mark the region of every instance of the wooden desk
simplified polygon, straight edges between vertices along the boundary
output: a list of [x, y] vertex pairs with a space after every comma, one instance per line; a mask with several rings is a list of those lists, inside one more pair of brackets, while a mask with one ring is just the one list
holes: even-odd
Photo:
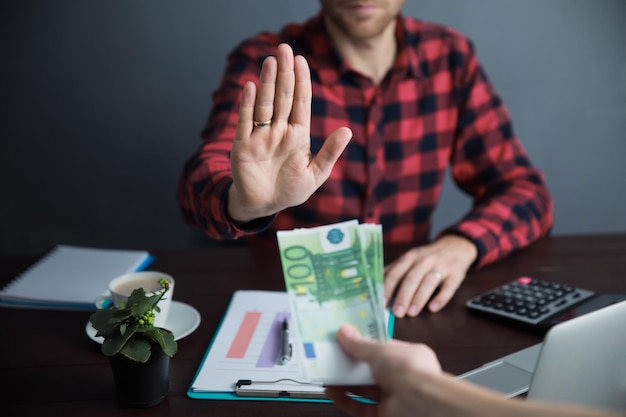
[[[152, 415], [165, 416], [244, 416], [253, 414], [264, 416], [340, 416], [345, 414], [329, 404], [194, 400], [187, 397], [186, 392], [235, 289], [285, 290], [278, 252], [240, 247], [182, 250], [151, 250], [156, 259], [149, 269], [170, 273], [177, 281], [175, 299], [194, 306], [202, 314], [202, 322], [194, 333], [179, 341], [179, 350], [171, 362], [170, 393], [164, 403], [146, 410], [129, 410], [118, 407], [108, 360], [100, 353], [99, 346], [86, 336], [85, 327], [91, 313], [0, 308], [0, 411], [7, 416], [33, 415], [96, 416]], [[464, 307], [465, 300], [519, 276], [526, 275], [607, 293], [626, 293], [626, 234], [614, 235], [557, 237], [547, 238], [501, 262], [470, 274], [449, 305], [438, 314], [424, 313], [417, 318], [398, 320], [395, 327], [395, 338], [426, 343], [435, 349], [445, 370], [457, 374], [470, 370], [488, 361], [539, 342], [539, 336], [469, 314]], [[5, 284], [34, 261], [32, 257], [0, 258], [0, 286]], [[385, 259], [389, 261], [398, 256], [403, 248], [385, 248]]]

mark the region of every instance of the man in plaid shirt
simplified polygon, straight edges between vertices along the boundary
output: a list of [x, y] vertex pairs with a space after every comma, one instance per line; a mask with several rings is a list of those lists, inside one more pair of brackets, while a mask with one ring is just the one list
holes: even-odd
[[[503, 257], [548, 233], [553, 222], [553, 204], [542, 173], [534, 168], [512, 128], [510, 117], [477, 59], [471, 43], [458, 32], [442, 26], [425, 23], [401, 14], [403, 0], [359, 1], [321, 0], [321, 12], [302, 24], [289, 24], [278, 33], [262, 33], [241, 43], [230, 55], [225, 73], [216, 93], [201, 146], [186, 164], [177, 193], [186, 220], [214, 239], [276, 240], [275, 231], [333, 223], [350, 219], [382, 224], [385, 243], [411, 243], [414, 248], [385, 267], [385, 294], [388, 300], [395, 293], [394, 314], [398, 317], [415, 316], [428, 304], [430, 311], [438, 311], [449, 301], [471, 267], [478, 268]], [[432, 215], [441, 193], [445, 171], [449, 165], [456, 185], [474, 198], [472, 208], [463, 218], [439, 233], [434, 241], [429, 241]], [[437, 287], [440, 291], [428, 302]]]

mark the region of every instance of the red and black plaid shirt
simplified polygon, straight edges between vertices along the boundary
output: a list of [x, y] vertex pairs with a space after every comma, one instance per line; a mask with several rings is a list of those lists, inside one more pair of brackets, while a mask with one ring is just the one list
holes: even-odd
[[[449, 165], [456, 185], [473, 197], [473, 207], [466, 216], [442, 232], [462, 234], [472, 240], [479, 249], [478, 267], [487, 264], [529, 244], [549, 231], [553, 221], [552, 202], [541, 172], [534, 168], [512, 128], [509, 115], [482, 68], [469, 41], [454, 30], [401, 16], [397, 26], [398, 50], [395, 64], [380, 85], [374, 85], [370, 79], [352, 70], [334, 49], [319, 15], [302, 24], [289, 24], [279, 34], [263, 33], [243, 42], [230, 54], [224, 77], [214, 95], [213, 107], [203, 137], [203, 144], [186, 165], [179, 185], [179, 199], [186, 221], [199, 227], [214, 239], [267, 238], [275, 240], [275, 231], [326, 224], [356, 218], [362, 222], [382, 223], [385, 242], [422, 244], [428, 242], [433, 212], [439, 199], [446, 169]], [[275, 54], [277, 46], [283, 42], [290, 44], [295, 53], [306, 57], [311, 68], [313, 87], [311, 135], [311, 151], [317, 153], [326, 137], [338, 127], [347, 126], [353, 130], [353, 138], [335, 166], [329, 179], [302, 205], [284, 210], [252, 230], [243, 230], [230, 220], [225, 209], [227, 192], [232, 180], [229, 154], [236, 129], [240, 96], [244, 83], [249, 80], [257, 82], [264, 57]]]

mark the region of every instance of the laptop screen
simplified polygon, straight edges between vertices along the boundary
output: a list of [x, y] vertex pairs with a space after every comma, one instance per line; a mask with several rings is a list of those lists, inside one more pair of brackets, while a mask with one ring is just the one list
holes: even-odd
[[552, 328], [546, 335], [527, 396], [531, 400], [539, 400], [580, 404], [618, 410], [626, 410], [626, 300], [571, 320], [562, 323]]

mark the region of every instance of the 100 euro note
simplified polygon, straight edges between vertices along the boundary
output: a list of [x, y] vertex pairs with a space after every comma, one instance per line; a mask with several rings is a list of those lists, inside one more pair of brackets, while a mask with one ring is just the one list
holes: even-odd
[[[382, 232], [379, 240], [375, 235], [380, 229], [372, 228], [361, 232], [359, 223], [355, 220], [314, 228], [279, 231], [277, 235], [285, 282], [291, 306], [291, 310], [299, 336], [299, 341], [295, 348], [300, 349], [303, 371], [311, 381], [327, 384], [371, 384], [373, 380], [368, 365], [354, 361], [347, 357], [336, 341], [336, 334], [341, 325], [348, 324], [357, 328], [360, 333], [376, 340], [384, 340], [388, 338], [381, 299], [382, 284], [379, 289], [375, 281], [382, 283]], [[370, 248], [370, 261], [363, 247], [364, 243], [370, 246], [380, 244], [380, 249]], [[371, 271], [375, 265], [381, 271]]]
[[378, 224], [359, 224], [359, 230], [363, 251], [372, 283], [374, 291], [380, 307], [383, 312], [385, 310], [384, 283], [384, 266], [382, 236], [382, 226]]

